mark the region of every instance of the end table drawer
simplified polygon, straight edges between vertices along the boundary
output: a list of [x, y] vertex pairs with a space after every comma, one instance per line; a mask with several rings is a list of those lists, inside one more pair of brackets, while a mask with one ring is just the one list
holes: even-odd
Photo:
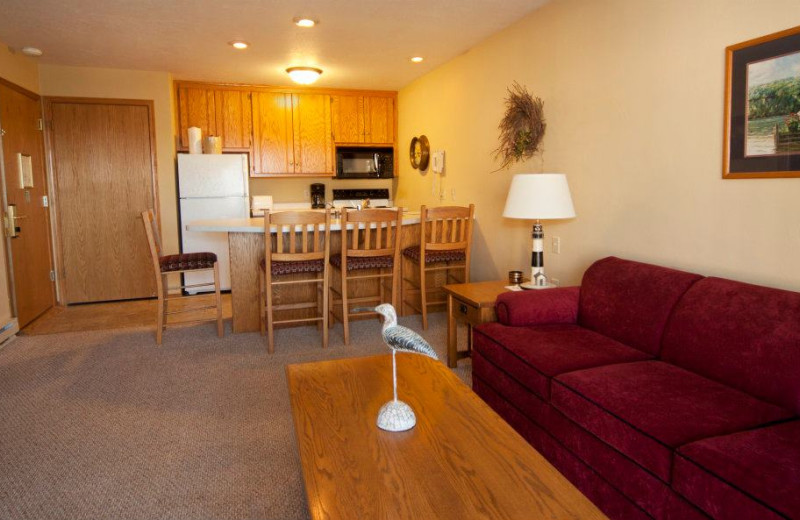
[[[483, 322], [482, 318], [481, 309], [457, 299], [454, 299], [454, 312], [455, 316], [468, 322], [475, 325], [479, 324]], [[488, 310], [492, 310], [493, 313], [493, 309], [485, 309]]]

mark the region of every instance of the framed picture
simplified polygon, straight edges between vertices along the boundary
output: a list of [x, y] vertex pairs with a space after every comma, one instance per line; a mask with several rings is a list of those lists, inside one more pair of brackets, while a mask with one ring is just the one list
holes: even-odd
[[726, 54], [725, 121], [724, 136], [723, 179], [756, 178], [800, 177], [800, 26], [791, 29], [727, 47]]

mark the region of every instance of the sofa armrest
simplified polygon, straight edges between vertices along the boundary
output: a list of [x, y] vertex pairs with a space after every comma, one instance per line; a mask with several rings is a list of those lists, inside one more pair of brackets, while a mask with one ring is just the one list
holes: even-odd
[[549, 289], [505, 292], [499, 295], [496, 301], [496, 313], [499, 322], [505, 325], [514, 326], [529, 326], [543, 324], [572, 324], [577, 323], [579, 297], [580, 287], [566, 287]]

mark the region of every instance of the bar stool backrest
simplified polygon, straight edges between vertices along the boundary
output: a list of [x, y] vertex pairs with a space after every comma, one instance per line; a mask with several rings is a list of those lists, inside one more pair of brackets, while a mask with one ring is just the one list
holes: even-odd
[[[323, 260], [327, 263], [329, 257], [330, 227], [330, 210], [323, 211], [285, 211], [273, 213], [265, 212], [264, 222], [266, 242], [265, 246], [267, 265], [272, 261], [298, 261]], [[273, 240], [269, 240], [273, 227], [278, 232]]]
[[465, 250], [468, 265], [471, 247], [472, 226], [474, 211], [474, 204], [467, 207], [447, 206], [429, 208], [425, 206], [421, 206], [421, 214], [422, 234], [420, 244], [422, 259], [425, 250], [438, 251]]
[[[400, 251], [400, 237], [402, 222], [402, 207], [395, 210], [386, 209], [344, 210], [342, 214], [342, 265], [346, 265], [346, 257], [365, 257], [392, 256], [398, 260]], [[351, 223], [353, 228], [348, 235], [346, 231]]]

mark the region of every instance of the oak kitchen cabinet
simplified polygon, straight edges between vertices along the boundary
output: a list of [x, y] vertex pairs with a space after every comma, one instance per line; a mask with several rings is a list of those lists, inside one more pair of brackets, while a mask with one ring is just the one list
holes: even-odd
[[334, 140], [339, 143], [393, 144], [395, 139], [395, 96], [367, 95], [344, 95], [333, 95], [331, 99]]
[[396, 92], [316, 88], [310, 87], [279, 87], [175, 81], [175, 90], [177, 107], [178, 151], [188, 151], [188, 127], [195, 126], [200, 127], [204, 135], [221, 135], [223, 152], [250, 152], [251, 176], [332, 176], [335, 172], [335, 143], [395, 146], [396, 134]]
[[176, 83], [178, 110], [179, 150], [188, 150], [188, 127], [197, 126], [202, 130], [203, 136], [216, 135], [221, 136], [223, 149], [233, 151], [249, 151], [251, 144], [251, 130], [252, 116], [251, 93], [247, 90], [189, 83]]
[[330, 95], [326, 94], [253, 91], [252, 96], [253, 141], [252, 174], [258, 176], [295, 174], [308, 175], [334, 175], [334, 152], [331, 128], [331, 110]]

